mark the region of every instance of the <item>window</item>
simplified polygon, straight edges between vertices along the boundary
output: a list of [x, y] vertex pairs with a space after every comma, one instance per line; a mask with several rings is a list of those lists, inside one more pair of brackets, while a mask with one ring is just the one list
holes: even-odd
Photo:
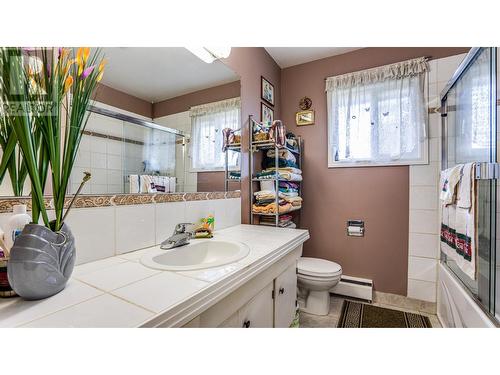
[[[225, 155], [222, 151], [222, 145], [223, 141], [222, 132], [223, 128], [240, 129], [240, 97], [193, 107], [190, 110], [192, 129], [191, 150], [192, 170], [199, 171], [208, 171], [219, 170], [224, 169]], [[239, 153], [229, 151], [229, 168], [234, 169], [238, 167], [239, 161]]]
[[424, 74], [427, 69], [426, 59], [422, 58], [377, 68], [328, 78], [326, 82], [328, 119], [329, 167], [411, 164], [427, 163], [426, 117], [423, 90]]

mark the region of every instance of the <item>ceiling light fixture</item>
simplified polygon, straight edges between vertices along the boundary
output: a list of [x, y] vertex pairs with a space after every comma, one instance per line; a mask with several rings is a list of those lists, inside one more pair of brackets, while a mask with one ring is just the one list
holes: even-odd
[[186, 47], [187, 51], [188, 50], [203, 61], [207, 63], [211, 63], [218, 59], [225, 58], [229, 56], [231, 51], [231, 47]]

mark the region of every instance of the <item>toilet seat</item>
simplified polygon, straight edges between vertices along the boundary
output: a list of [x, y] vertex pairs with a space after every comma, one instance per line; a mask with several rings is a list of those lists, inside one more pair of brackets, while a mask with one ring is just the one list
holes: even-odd
[[323, 282], [332, 281], [340, 278], [340, 277], [342, 273], [340, 272], [333, 276], [323, 276], [321, 277], [306, 275], [298, 273], [297, 275], [298, 279], [306, 280], [310, 281]]
[[323, 279], [334, 278], [342, 274], [342, 269], [340, 265], [334, 262], [323, 259], [305, 257], [301, 257], [298, 261], [297, 266], [297, 273], [311, 279]]

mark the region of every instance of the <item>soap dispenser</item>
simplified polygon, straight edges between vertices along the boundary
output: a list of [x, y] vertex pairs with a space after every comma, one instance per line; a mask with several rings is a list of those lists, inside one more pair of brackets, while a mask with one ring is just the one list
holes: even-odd
[[31, 222], [32, 218], [27, 214], [27, 205], [13, 205], [13, 214], [8, 220], [4, 232], [4, 242], [6, 246], [10, 251], [14, 243], [15, 239], [22, 231], [25, 225]]

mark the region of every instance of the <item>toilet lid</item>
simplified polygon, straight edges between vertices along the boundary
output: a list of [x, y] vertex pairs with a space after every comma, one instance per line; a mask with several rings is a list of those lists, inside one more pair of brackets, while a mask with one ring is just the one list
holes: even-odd
[[340, 265], [334, 262], [318, 258], [300, 257], [297, 265], [298, 273], [300, 274], [319, 277], [328, 277], [335, 276], [342, 272], [342, 269]]

